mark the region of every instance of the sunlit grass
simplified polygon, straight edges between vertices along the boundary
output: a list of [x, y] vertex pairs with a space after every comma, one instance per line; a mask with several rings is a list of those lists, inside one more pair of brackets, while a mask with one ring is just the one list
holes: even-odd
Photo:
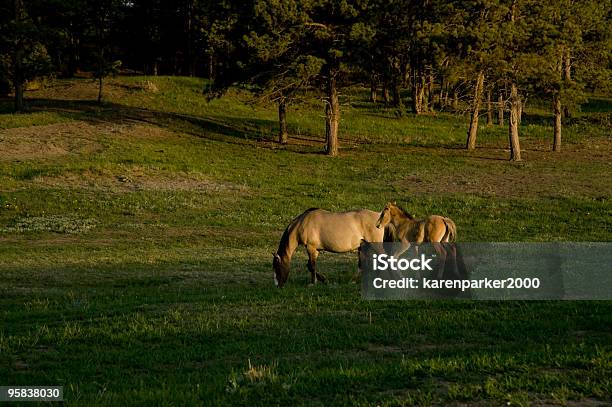
[[[611, 308], [607, 302], [369, 302], [360, 299], [355, 254], [322, 254], [318, 265], [331, 280], [326, 286], [308, 287], [305, 253], [297, 253], [287, 287], [278, 291], [272, 283], [271, 256], [288, 221], [311, 206], [339, 210], [366, 207], [377, 210], [388, 200], [397, 200], [418, 216], [435, 213], [451, 216], [458, 225], [460, 241], [610, 241], [612, 228], [606, 124], [593, 120], [586, 107], [567, 130], [568, 150], [557, 156], [547, 151], [551, 127], [541, 119], [523, 122], [526, 161], [517, 165], [506, 161], [507, 128], [480, 126], [479, 149], [472, 153], [463, 152], [467, 118], [450, 113], [396, 118], [393, 109], [370, 105], [359, 90], [343, 96], [340, 157], [331, 159], [322, 154], [323, 106], [316, 98], [290, 107], [291, 144], [283, 148], [274, 142], [277, 124], [274, 106], [251, 104], [244, 91], [233, 90], [225, 97], [208, 103], [202, 93], [204, 81], [193, 78], [122, 77], [109, 80], [109, 94], [103, 106], [83, 102], [55, 103], [53, 87], [33, 97], [29, 114], [0, 114], [0, 128], [10, 128], [11, 146], [0, 146], [6, 156], [19, 149], [31, 157], [0, 160], [0, 384], [63, 384], [68, 405], [198, 404], [209, 405], [440, 405], [459, 403], [530, 405], [536, 400], [551, 404], [610, 399]], [[71, 149], [80, 138], [95, 145], [95, 149]], [[75, 126], [49, 130], [43, 124], [71, 122]], [[157, 93], [138, 87], [147, 79], [157, 84]], [[594, 113], [607, 115], [609, 105], [599, 101]], [[546, 108], [533, 104], [532, 115], [546, 115]], [[69, 92], [72, 81], [60, 81], [62, 92]], [[65, 147], [51, 157], [44, 149]], [[78, 86], [95, 86], [88, 80]], [[58, 111], [45, 112], [52, 104]]]

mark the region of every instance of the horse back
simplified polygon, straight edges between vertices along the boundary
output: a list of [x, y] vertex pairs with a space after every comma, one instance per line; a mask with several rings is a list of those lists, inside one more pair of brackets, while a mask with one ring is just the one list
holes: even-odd
[[325, 250], [337, 252], [344, 252], [354, 250], [359, 247], [362, 240], [374, 242], [382, 242], [384, 230], [376, 228], [377, 213], [366, 209], [343, 212], [332, 212], [321, 209], [316, 209], [304, 214], [299, 221], [298, 231], [300, 243], [304, 245], [314, 245], [320, 250]]

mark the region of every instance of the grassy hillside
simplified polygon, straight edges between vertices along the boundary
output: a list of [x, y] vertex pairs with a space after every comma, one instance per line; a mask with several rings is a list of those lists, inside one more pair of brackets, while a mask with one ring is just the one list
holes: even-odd
[[10, 115], [10, 101], [0, 101], [0, 371], [0, 383], [63, 385], [70, 404], [147, 405], [164, 402], [214, 404], [398, 405], [464, 403], [558, 404], [610, 402], [611, 386], [612, 305], [608, 302], [370, 302], [361, 300], [358, 285], [350, 283], [356, 268], [355, 255], [322, 254], [319, 265], [331, 281], [327, 286], [308, 287], [304, 253], [297, 255], [286, 290], [274, 289], [270, 258], [286, 225], [296, 215], [313, 206], [336, 210], [364, 207], [379, 211], [387, 200], [397, 200], [418, 216], [437, 212], [454, 218], [462, 241], [612, 241], [611, 99], [599, 98], [584, 106], [565, 129], [563, 153], [549, 153], [552, 130], [545, 106], [529, 106], [521, 128], [524, 163], [507, 162], [507, 128], [481, 126], [477, 151], [470, 153], [463, 150], [467, 118], [446, 113], [433, 116], [396, 118], [393, 109], [368, 104], [365, 92], [355, 90], [344, 93], [340, 158], [323, 156], [323, 105], [317, 99], [289, 108], [290, 145], [275, 144], [276, 120], [274, 106], [253, 105], [241, 90], [209, 103], [202, 95], [203, 82], [197, 79], [128, 77], [111, 80], [105, 105], [94, 104], [95, 84], [88, 80], [56, 81], [44, 89], [28, 93], [29, 113]]

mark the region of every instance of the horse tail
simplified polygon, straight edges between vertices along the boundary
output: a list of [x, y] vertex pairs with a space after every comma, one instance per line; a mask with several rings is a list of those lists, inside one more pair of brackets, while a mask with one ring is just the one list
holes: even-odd
[[457, 238], [457, 231], [455, 223], [449, 218], [444, 217], [443, 220], [446, 227], [446, 231], [444, 236], [442, 240], [447, 240], [450, 242], [455, 242]]

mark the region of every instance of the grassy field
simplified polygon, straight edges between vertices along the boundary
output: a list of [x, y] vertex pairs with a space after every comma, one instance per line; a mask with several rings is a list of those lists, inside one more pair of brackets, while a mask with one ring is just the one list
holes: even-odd
[[111, 80], [104, 106], [93, 104], [97, 89], [90, 80], [57, 81], [40, 90], [28, 92], [28, 114], [10, 114], [10, 100], [0, 104], [0, 385], [63, 385], [69, 405], [272, 405], [602, 405], [612, 402], [612, 304], [608, 302], [570, 302], [364, 301], [352, 279], [356, 269], [355, 255], [322, 254], [319, 264], [331, 283], [309, 288], [303, 251], [298, 253], [286, 289], [274, 288], [270, 260], [286, 224], [296, 215], [313, 206], [336, 210], [366, 207], [379, 211], [387, 200], [397, 200], [418, 216], [437, 212], [452, 217], [457, 223], [460, 241], [612, 241], [611, 99], [595, 98], [571, 119], [564, 131], [563, 153], [549, 153], [552, 130], [546, 106], [528, 106], [521, 128], [524, 163], [507, 162], [507, 128], [481, 126], [477, 151], [463, 151], [467, 118], [447, 113], [396, 118], [393, 109], [369, 104], [365, 92], [354, 90], [343, 95], [340, 157], [331, 159], [322, 154], [324, 126], [321, 103], [317, 99], [289, 108], [290, 145], [275, 144], [275, 107], [254, 105], [238, 90], [208, 104], [202, 94], [203, 82], [197, 79], [124, 77]]

